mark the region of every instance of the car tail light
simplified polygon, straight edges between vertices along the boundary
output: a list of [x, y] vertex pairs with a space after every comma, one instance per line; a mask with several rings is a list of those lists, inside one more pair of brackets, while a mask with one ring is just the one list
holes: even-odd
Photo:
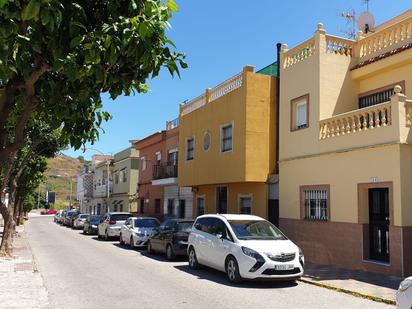
[[110, 220], [109, 223], [109, 225], [112, 225], [116, 224], [116, 220]]

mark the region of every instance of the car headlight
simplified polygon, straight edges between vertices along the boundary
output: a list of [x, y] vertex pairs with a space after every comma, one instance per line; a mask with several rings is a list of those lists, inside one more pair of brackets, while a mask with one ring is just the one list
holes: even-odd
[[399, 291], [404, 292], [410, 287], [412, 286], [412, 278], [408, 278], [401, 282], [399, 287]]
[[244, 254], [250, 257], [254, 258], [258, 261], [264, 261], [264, 259], [259, 253], [252, 249], [246, 247], [242, 247], [242, 250]]
[[97, 228], [97, 225], [92, 225], [92, 228]]

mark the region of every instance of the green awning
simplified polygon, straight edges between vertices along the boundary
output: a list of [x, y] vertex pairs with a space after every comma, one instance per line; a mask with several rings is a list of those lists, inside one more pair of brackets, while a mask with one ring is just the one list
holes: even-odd
[[277, 76], [277, 62], [273, 62], [275, 63], [270, 64], [263, 68], [257, 71], [256, 73], [267, 75], [273, 76]]

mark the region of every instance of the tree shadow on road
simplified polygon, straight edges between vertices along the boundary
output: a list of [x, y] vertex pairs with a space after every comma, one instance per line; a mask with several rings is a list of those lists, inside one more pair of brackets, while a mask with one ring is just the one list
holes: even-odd
[[214, 282], [222, 285], [229, 286], [236, 288], [243, 288], [270, 289], [274, 289], [293, 288], [298, 286], [298, 283], [296, 281], [292, 281], [254, 280], [245, 280], [238, 284], [234, 284], [229, 282], [226, 277], [226, 274], [217, 270], [203, 266], [197, 270], [193, 270], [187, 265], [176, 265], [175, 268], [196, 277], [201, 280], [206, 280]]

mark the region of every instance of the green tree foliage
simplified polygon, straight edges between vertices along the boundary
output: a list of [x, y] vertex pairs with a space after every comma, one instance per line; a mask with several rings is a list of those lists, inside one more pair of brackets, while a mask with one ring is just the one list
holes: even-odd
[[[168, 39], [167, 32], [172, 15], [178, 8], [173, 0], [103, 0], [99, 1], [79, 0], [0, 0], [0, 193], [10, 184], [10, 178], [23, 153], [19, 153], [28, 142], [27, 136], [29, 127], [34, 118], [45, 120], [52, 130], [58, 130], [62, 140], [66, 140], [71, 147], [79, 148], [86, 142], [93, 142], [97, 140], [101, 123], [111, 118], [110, 114], [102, 110], [101, 93], [107, 93], [113, 100], [122, 94], [126, 95], [148, 91], [147, 80], [156, 77], [162, 68], [166, 68], [172, 75], [179, 74], [179, 69], [187, 66], [184, 60], [184, 55], [176, 51], [173, 42]], [[5, 234], [7, 238], [11, 227], [9, 210], [0, 202], [0, 212], [5, 220]]]

